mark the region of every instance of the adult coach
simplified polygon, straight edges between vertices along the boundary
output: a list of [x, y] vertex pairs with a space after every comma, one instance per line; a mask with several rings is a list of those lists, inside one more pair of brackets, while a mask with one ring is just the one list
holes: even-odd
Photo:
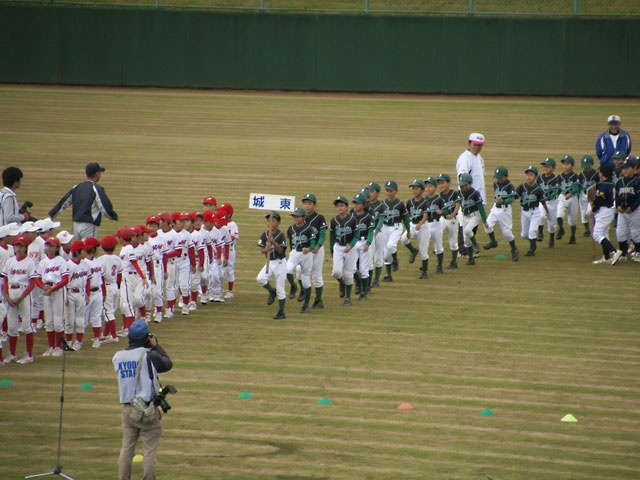
[[16, 167], [7, 167], [2, 173], [3, 187], [0, 191], [0, 226], [15, 222], [21, 224], [29, 219], [29, 212], [21, 213], [16, 194], [15, 192], [20, 186], [23, 175], [22, 171]]
[[147, 404], [153, 402], [153, 393], [158, 391], [159, 385], [157, 374], [169, 371], [172, 367], [172, 361], [162, 347], [158, 344], [155, 336], [149, 334], [148, 328], [144, 319], [133, 322], [129, 330], [129, 347], [115, 354], [112, 361], [116, 372], [119, 387], [120, 401], [123, 407], [122, 419], [123, 431], [122, 448], [119, 459], [119, 480], [127, 480], [131, 479], [131, 468], [138, 436], [142, 436], [143, 446], [143, 474], [145, 479], [155, 479], [156, 455], [159, 442], [162, 432], [161, 415], [158, 409], [154, 409], [154, 417], [146, 424], [131, 418], [132, 403], [136, 397], [140, 397]]
[[98, 184], [101, 174], [106, 169], [97, 163], [88, 163], [85, 168], [87, 180], [74, 186], [48, 213], [52, 219], [72, 204], [72, 217], [74, 224], [74, 232], [76, 239], [83, 240], [89, 237], [98, 237], [98, 228], [101, 223], [102, 214], [112, 220], [118, 221], [117, 213], [113, 210], [111, 202], [107, 196], [103, 187]]
[[617, 115], [610, 115], [608, 118], [608, 130], [600, 134], [597, 139], [595, 147], [597, 156], [601, 164], [609, 164], [613, 165], [613, 161], [612, 157], [615, 152], [620, 151], [625, 152], [625, 157], [629, 155], [631, 151], [631, 140], [628, 132], [621, 129], [621, 118]]
[[[458, 158], [456, 164], [456, 169], [458, 184], [463, 174], [469, 174], [472, 178], [472, 188], [480, 193], [482, 198], [482, 204], [486, 206], [487, 200], [485, 185], [485, 178], [486, 174], [484, 161], [480, 154], [485, 142], [484, 136], [480, 133], [471, 133], [468, 138], [468, 147]], [[479, 254], [479, 247], [474, 236], [477, 231], [477, 225], [474, 230], [474, 235], [471, 239], [475, 253]], [[461, 213], [460, 214], [459, 245], [463, 244]]]

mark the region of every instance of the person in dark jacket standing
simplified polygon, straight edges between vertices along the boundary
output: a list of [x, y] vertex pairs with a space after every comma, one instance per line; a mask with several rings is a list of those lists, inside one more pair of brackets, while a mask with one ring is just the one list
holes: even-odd
[[103, 187], [98, 184], [101, 174], [106, 169], [97, 163], [88, 163], [85, 168], [87, 180], [74, 186], [48, 213], [52, 219], [72, 204], [72, 217], [74, 224], [74, 233], [77, 239], [83, 240], [89, 237], [98, 237], [98, 230], [103, 215], [112, 220], [117, 221], [118, 217]]

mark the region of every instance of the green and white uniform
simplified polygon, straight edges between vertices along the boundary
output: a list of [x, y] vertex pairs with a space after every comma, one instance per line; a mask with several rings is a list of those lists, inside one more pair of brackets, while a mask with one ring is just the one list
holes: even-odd
[[[338, 280], [343, 279], [345, 285], [353, 285], [357, 256], [357, 250], [354, 248], [359, 239], [357, 234], [357, 222], [353, 214], [348, 214], [344, 217], [334, 216], [329, 225], [330, 238], [330, 247], [333, 258], [332, 276]], [[347, 253], [347, 245], [351, 247]]]
[[310, 224], [303, 224], [302, 226], [292, 225], [288, 228], [287, 234], [291, 248], [287, 265], [287, 274], [292, 275], [297, 266], [300, 266], [301, 279], [302, 285], [305, 290], [311, 286], [311, 273], [313, 262], [313, 255], [311, 252], [307, 253], [302, 252], [305, 247], [311, 250], [316, 246], [316, 237]]
[[484, 210], [481, 193], [471, 187], [468, 191], [460, 189], [461, 199], [461, 214], [464, 242], [464, 247], [468, 249], [472, 247], [472, 242], [471, 240], [474, 234], [473, 230], [481, 221], [486, 222], [487, 218]]
[[451, 251], [457, 251], [459, 247], [458, 244], [458, 220], [457, 215], [450, 219], [447, 219], [446, 216], [454, 212], [457, 204], [459, 204], [461, 200], [460, 191], [451, 189], [447, 194], [441, 192], [439, 195], [443, 202], [442, 215], [440, 218], [440, 222], [442, 226], [443, 234], [445, 230], [447, 233], [449, 244]]
[[[365, 212], [361, 215], [357, 215], [354, 211], [353, 216], [356, 222], [356, 231], [357, 243], [355, 244], [356, 256], [356, 262], [358, 265], [358, 272], [361, 279], [365, 279], [369, 277], [369, 272], [372, 268], [372, 246], [375, 226], [374, 219], [370, 213]], [[366, 251], [362, 250], [366, 244], [368, 247]]]
[[[374, 235], [374, 239], [372, 245], [373, 252], [373, 256], [372, 261], [374, 262], [374, 266], [380, 268], [384, 265], [384, 243], [381, 236], [379, 240], [377, 235]], [[369, 212], [372, 216], [376, 226], [381, 216], [384, 211], [384, 207], [382, 201], [377, 200], [369, 204]]]
[[[305, 217], [305, 223], [311, 226], [313, 230], [313, 234], [316, 239], [316, 244], [314, 248], [318, 248], [318, 253], [312, 253], [312, 268], [311, 273], [313, 286], [317, 289], [324, 286], [322, 270], [325, 254], [324, 247], [327, 225], [324, 217], [316, 212], [312, 213], [314, 214]], [[298, 279], [300, 280], [300, 271], [297, 270]]]
[[[558, 195], [560, 190], [558, 177], [552, 173], [548, 176], [540, 175], [537, 180], [539, 185], [542, 190], [545, 202], [550, 215], [547, 219], [547, 231], [550, 233], [555, 233], [557, 229], [557, 225], [556, 220], [558, 204]], [[539, 208], [541, 218], [541, 222], [544, 222], [544, 218], [546, 218], [546, 212], [541, 205]]]
[[[498, 223], [504, 238], [508, 242], [512, 242], [515, 238], [512, 232], [512, 215], [511, 204], [517, 196], [513, 184], [508, 180], [502, 184], [494, 181], [494, 197], [495, 201], [487, 218], [486, 222], [489, 228], [485, 230], [489, 234], [493, 233], [493, 227]], [[503, 200], [501, 204], [496, 203], [499, 199]]]
[[383, 244], [383, 256], [385, 265], [391, 265], [393, 261], [393, 256], [397, 251], [397, 244], [401, 237], [403, 230], [403, 224], [408, 231], [410, 226], [406, 207], [402, 201], [398, 199], [391, 200], [385, 199], [381, 205], [382, 211], [379, 217], [376, 228], [377, 235], [376, 241], [380, 240]]
[[599, 175], [596, 169], [592, 168], [590, 171], [584, 170], [580, 173], [578, 177], [580, 185], [579, 203], [581, 220], [582, 224], [588, 224], [591, 212], [591, 208], [587, 196], [587, 191], [599, 182]]
[[[424, 197], [418, 200], [412, 198], [406, 202], [406, 206], [410, 223], [410, 228], [403, 233], [400, 240], [403, 245], [408, 245], [412, 239], [417, 239], [418, 249], [422, 260], [428, 259], [428, 228], [426, 225], [427, 201]], [[408, 231], [410, 234], [410, 238], [408, 238]]]
[[[265, 287], [270, 277], [274, 275], [276, 287], [276, 292], [278, 300], [286, 300], [285, 284], [287, 269], [285, 260], [287, 244], [285, 235], [280, 230], [276, 230], [272, 235], [275, 243], [282, 247], [283, 251], [279, 254], [272, 245], [269, 257], [269, 273], [266, 272], [266, 265], [262, 268], [257, 277], [257, 281], [259, 285]], [[263, 232], [258, 243], [260, 247], [264, 248], [268, 242], [267, 233]]]
[[[558, 174], [560, 193], [558, 200], [557, 219], [563, 219], [566, 211], [567, 214], [567, 222], [571, 227], [576, 226], [578, 210], [578, 195], [580, 191], [579, 175], [572, 171], [571, 172]], [[571, 196], [567, 199], [565, 194], [571, 194]]]
[[537, 183], [532, 186], [524, 183], [517, 188], [516, 193], [520, 199], [521, 207], [521, 237], [534, 241], [537, 237], [537, 230], [541, 219], [540, 216], [541, 213], [540, 206], [545, 203], [544, 198], [544, 194], [541, 187]]

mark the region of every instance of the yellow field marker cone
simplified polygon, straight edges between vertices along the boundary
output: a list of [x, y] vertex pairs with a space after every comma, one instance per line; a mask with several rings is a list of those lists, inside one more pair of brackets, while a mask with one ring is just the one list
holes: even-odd
[[132, 463], [139, 463], [143, 462], [143, 456], [139, 454], [138, 454], [134, 456], [132, 461], [134, 462]]

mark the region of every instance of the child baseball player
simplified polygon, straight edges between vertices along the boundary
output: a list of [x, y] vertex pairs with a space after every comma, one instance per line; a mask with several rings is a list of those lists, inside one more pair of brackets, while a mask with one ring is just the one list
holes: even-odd
[[[587, 197], [587, 193], [589, 189], [595, 186], [599, 179], [599, 172], [593, 168], [594, 160], [591, 155], [584, 155], [581, 160], [581, 167], [583, 171], [578, 176], [580, 185], [579, 204], [581, 221], [584, 227], [584, 237], [590, 237], [589, 220], [591, 215], [590, 204]], [[609, 180], [613, 182], [613, 178]]]
[[[384, 243], [381, 236], [380, 240], [376, 241], [375, 228], [374, 231], [374, 237], [371, 248], [373, 253], [373, 262], [375, 270], [375, 275], [373, 281], [370, 285], [371, 287], [375, 288], [379, 287], [379, 280], [384, 263]], [[379, 196], [381, 189], [380, 185], [375, 182], [371, 182], [366, 188], [370, 191], [369, 206], [369, 212], [373, 217], [376, 226], [384, 210], [384, 206], [379, 198]], [[373, 272], [369, 273], [371, 278]]]
[[151, 291], [154, 310], [153, 321], [156, 323], [162, 323], [162, 311], [164, 304], [164, 257], [169, 251], [165, 236], [159, 235], [160, 220], [158, 216], [153, 215], [146, 218], [146, 228], [150, 230], [148, 244], [151, 250], [154, 276], [151, 283]]
[[289, 258], [287, 262], [287, 279], [290, 284], [289, 299], [294, 299], [297, 288], [294, 276], [294, 270], [300, 265], [302, 285], [304, 289], [304, 302], [301, 313], [309, 313], [309, 303], [311, 292], [311, 281], [310, 277], [313, 260], [310, 252], [315, 248], [316, 240], [313, 230], [310, 224], [305, 224], [304, 220], [306, 213], [303, 207], [297, 207], [291, 215], [295, 223], [288, 228], [287, 235], [289, 239], [290, 249]]
[[214, 292], [221, 291], [222, 287], [220, 283], [219, 262], [217, 255], [218, 245], [220, 241], [220, 234], [218, 230], [214, 225], [215, 221], [215, 215], [210, 211], [203, 212], [203, 227], [205, 234], [205, 243], [207, 255], [207, 261], [205, 261], [205, 272], [202, 273], [207, 280], [207, 284], [202, 286], [202, 291], [207, 301], [213, 301], [216, 295]]
[[89, 274], [91, 278], [91, 287], [89, 295], [89, 302], [86, 307], [85, 312], [85, 326], [91, 325], [93, 333], [92, 348], [100, 348], [101, 344], [100, 340], [102, 323], [102, 316], [104, 308], [104, 299], [106, 295], [104, 280], [104, 267], [101, 260], [95, 256], [100, 243], [95, 237], [89, 237], [84, 241], [86, 248], [86, 255], [84, 261], [89, 269]]
[[353, 203], [353, 216], [356, 222], [356, 232], [357, 242], [354, 248], [356, 252], [356, 262], [359, 274], [359, 278], [361, 285], [359, 300], [368, 300], [367, 294], [370, 292], [372, 256], [371, 246], [373, 241], [375, 226], [374, 217], [365, 208], [367, 201], [366, 195], [360, 192], [354, 196]]
[[139, 318], [144, 319], [148, 324], [151, 320], [151, 314], [153, 299], [153, 294], [151, 286], [155, 276], [153, 261], [153, 253], [149, 241], [149, 234], [152, 231], [144, 225], [136, 225], [132, 227], [138, 234], [139, 238], [139, 244], [135, 249], [142, 252], [142, 259], [139, 265], [144, 275], [149, 281], [149, 286], [144, 286], [142, 291], [143, 299], [142, 304], [136, 313], [136, 320]]
[[[20, 364], [33, 363], [34, 327], [31, 321], [32, 300], [30, 295], [36, 284], [37, 274], [34, 263], [27, 255], [29, 240], [25, 235], [17, 235], [13, 241], [15, 256], [7, 259], [1, 274], [4, 279], [3, 287], [4, 297], [8, 304], [7, 317], [10, 355], [3, 360], [5, 364], [16, 362]], [[16, 355], [17, 339], [20, 331], [26, 335], [26, 351], [23, 357], [18, 360]]]
[[595, 264], [609, 263], [614, 266], [623, 255], [623, 251], [615, 249], [609, 240], [609, 228], [614, 216], [615, 209], [614, 204], [615, 192], [615, 188], [612, 181], [613, 173], [613, 164], [602, 163], [599, 169], [599, 174], [600, 180], [595, 187], [594, 195], [590, 195], [591, 208], [594, 216], [593, 236], [594, 240], [602, 246], [603, 252], [603, 257], [599, 260], [592, 262]]
[[517, 195], [520, 199], [521, 207], [521, 237], [529, 240], [529, 249], [524, 256], [534, 256], [537, 246], [537, 229], [540, 222], [540, 206], [542, 206], [548, 218], [549, 214], [546, 206], [542, 189], [537, 181], [538, 177], [538, 172], [537, 168], [533, 166], [529, 166], [525, 171], [526, 182], [518, 186], [516, 190]]
[[446, 230], [452, 257], [451, 261], [446, 269], [458, 269], [457, 260], [459, 246], [458, 243], [458, 212], [460, 208], [461, 196], [459, 191], [451, 189], [451, 178], [448, 174], [442, 173], [437, 177], [437, 181], [440, 192], [440, 196], [443, 202], [442, 214], [440, 218], [440, 222], [444, 233]]
[[[40, 226], [41, 221], [35, 222], [28, 221], [23, 223], [20, 229], [20, 233], [25, 235], [30, 243], [27, 252], [27, 256], [33, 261], [36, 271], [40, 258], [44, 256], [44, 239], [40, 234], [42, 230]], [[42, 292], [40, 289], [35, 289], [31, 292], [30, 297], [32, 303], [31, 310], [32, 320], [34, 332], [43, 327]]]
[[175, 268], [175, 257], [168, 257], [169, 253], [175, 250], [174, 244], [176, 232], [173, 228], [175, 221], [168, 212], [160, 212], [157, 216], [159, 220], [159, 226], [158, 235], [162, 238], [166, 245], [167, 253], [162, 257], [163, 264], [165, 292], [167, 303], [165, 311], [164, 318], [173, 318], [177, 295]]
[[[87, 264], [83, 261], [86, 254], [86, 247], [83, 241], [77, 240], [71, 244], [72, 259], [67, 262], [67, 269], [69, 276], [69, 281], [66, 286], [67, 292], [67, 299], [65, 321], [65, 334], [67, 342], [75, 351], [80, 350], [83, 345], [83, 338], [86, 327], [85, 324], [85, 317], [86, 307], [90, 299], [91, 281], [90, 270]], [[76, 335], [76, 340], [72, 342], [74, 331]]]
[[71, 254], [70, 247], [73, 241], [74, 237], [75, 236], [64, 230], [60, 232], [55, 236], [60, 240], [61, 247], [60, 252], [60, 256], [67, 261], [71, 259]]
[[[544, 218], [541, 216], [545, 215], [547, 226], [547, 230], [550, 236], [548, 248], [555, 248], [555, 234], [557, 226], [557, 213], [558, 197], [560, 190], [559, 178], [555, 175], [554, 171], [556, 166], [556, 161], [552, 158], [547, 158], [541, 163], [543, 174], [538, 176], [538, 183], [543, 192], [546, 207], [545, 211], [540, 210], [541, 221], [538, 230], [537, 242], [541, 242], [543, 238]], [[540, 208], [543, 208], [541, 204]], [[548, 217], [546, 214], [548, 211]]]
[[616, 231], [616, 237], [619, 243], [619, 249], [622, 253], [618, 260], [627, 260], [628, 244], [631, 240], [635, 246], [634, 261], [640, 261], [640, 177], [634, 173], [638, 165], [637, 159], [632, 156], [628, 156], [621, 165], [621, 176], [615, 184], [615, 203], [618, 216]]
[[197, 308], [198, 295], [201, 289], [201, 275], [204, 270], [205, 250], [206, 247], [201, 228], [203, 216], [200, 212], [191, 212], [189, 215], [190, 222], [186, 222], [185, 227], [189, 233], [196, 253], [196, 269], [191, 273], [190, 292], [190, 300], [188, 305], [189, 311], [195, 311]]
[[[316, 237], [316, 246], [311, 252], [313, 256], [312, 275], [312, 283], [315, 290], [315, 298], [312, 307], [314, 309], [325, 308], [322, 299], [324, 281], [323, 280], [322, 269], [325, 255], [324, 244], [326, 236], [327, 224], [324, 216], [315, 211], [317, 200], [315, 194], [308, 193], [302, 197], [302, 205], [306, 212], [305, 223], [310, 224]], [[299, 302], [302, 299], [298, 298]]]
[[[425, 188], [425, 183], [423, 180], [415, 179], [409, 186], [412, 190], [413, 197], [407, 201], [405, 205], [407, 210], [410, 223], [410, 228], [403, 233], [401, 237], [401, 243], [410, 250], [409, 263], [413, 264], [417, 255], [419, 252], [424, 266], [425, 259], [428, 259], [428, 245], [425, 245], [425, 237], [426, 229], [421, 229], [427, 218], [425, 210], [425, 205], [426, 201], [423, 196]], [[412, 238], [417, 238], [418, 249], [414, 247], [411, 242]]]
[[136, 315], [140, 307], [144, 306], [144, 289], [149, 287], [149, 282], [140, 265], [146, 261], [146, 254], [144, 250], [138, 248], [141, 234], [138, 228], [126, 227], [119, 230], [118, 235], [123, 246], [120, 252], [120, 256], [122, 264], [122, 279], [120, 295], [120, 307], [123, 317], [123, 325], [122, 336], [128, 335], [130, 325], [135, 321]]
[[101, 339], [102, 343], [113, 343], [119, 341], [116, 331], [116, 320], [115, 315], [120, 299], [119, 294], [119, 290], [122, 278], [122, 262], [120, 256], [113, 254], [118, 242], [114, 236], [105, 236], [100, 243], [104, 253], [100, 258], [104, 268], [105, 298], [104, 299], [104, 328], [103, 335]]
[[[434, 249], [437, 260], [436, 274], [443, 274], [442, 266], [444, 254], [443, 245], [443, 229], [440, 220], [444, 206], [444, 202], [441, 197], [437, 194], [437, 180], [433, 177], [428, 177], [425, 181], [426, 201], [425, 208], [427, 215], [425, 227], [427, 228], [427, 251], [428, 253], [430, 241], [433, 241]], [[424, 278], [427, 278], [428, 255], [426, 262], [423, 262], [424, 272]]]
[[208, 196], [204, 198], [203, 203], [203, 210], [213, 212], [211, 213], [216, 214], [217, 204], [215, 197], [211, 196]]
[[468, 259], [465, 265], [475, 265], [474, 254], [472, 239], [475, 229], [482, 219], [485, 228], [488, 228], [487, 221], [487, 217], [484, 209], [482, 195], [476, 190], [471, 187], [472, 179], [471, 174], [465, 173], [459, 176], [459, 184], [461, 196], [461, 205], [460, 209], [462, 213], [461, 217], [464, 243], [464, 247], [468, 255]]
[[560, 190], [557, 213], [558, 230], [557, 239], [559, 240], [564, 236], [565, 232], [563, 222], [565, 211], [567, 214], [567, 222], [571, 229], [571, 234], [569, 244], [576, 244], [575, 236], [577, 219], [578, 201], [577, 197], [580, 191], [580, 185], [578, 176], [573, 170], [574, 160], [571, 156], [567, 155], [561, 159], [563, 171], [558, 177]]
[[491, 240], [483, 248], [487, 250], [498, 246], [493, 229], [496, 223], [499, 223], [504, 239], [510, 243], [512, 261], [518, 261], [519, 257], [519, 252], [516, 246], [515, 238], [512, 232], [512, 215], [511, 204], [515, 199], [517, 195], [515, 189], [509, 179], [507, 167], [500, 166], [496, 168], [493, 178], [497, 181], [494, 182], [494, 202], [486, 222], [488, 226], [486, 230]]
[[8, 303], [4, 295], [4, 277], [2, 277], [1, 273], [7, 260], [14, 255], [14, 251], [12, 245], [14, 239], [19, 229], [17, 223], [11, 223], [0, 227], [0, 363], [3, 361], [2, 356], [2, 350], [1, 343], [8, 340], [7, 329], [7, 321], [6, 317], [7, 313]]
[[233, 208], [231, 204], [223, 204], [220, 208], [225, 210], [228, 221], [227, 227], [230, 236], [229, 255], [227, 265], [224, 270], [224, 274], [226, 275], [227, 283], [227, 291], [224, 296], [225, 299], [229, 299], [234, 297], [235, 270], [236, 250], [236, 246], [239, 240], [239, 229], [237, 223], [232, 220], [234, 212]]
[[216, 252], [216, 256], [218, 260], [218, 279], [216, 280], [216, 284], [213, 290], [213, 301], [217, 303], [224, 303], [223, 292], [224, 273], [228, 265], [231, 243], [231, 236], [228, 227], [228, 218], [225, 210], [218, 209], [214, 217], [214, 226], [218, 233]]
[[392, 266], [395, 272], [398, 268], [397, 253], [397, 244], [401, 237], [403, 232], [403, 223], [406, 230], [410, 230], [409, 220], [406, 208], [403, 202], [396, 198], [398, 187], [396, 181], [390, 180], [385, 183], [385, 190], [387, 198], [383, 201], [381, 207], [383, 210], [379, 217], [376, 227], [376, 241], [381, 241], [384, 246], [383, 252], [386, 275], [383, 279], [384, 282], [392, 282]]
[[189, 315], [189, 306], [191, 286], [191, 274], [196, 270], [196, 254], [191, 235], [189, 234], [188, 228], [192, 222], [188, 213], [179, 213], [175, 218], [174, 226], [176, 233], [173, 244], [174, 251], [167, 253], [167, 258], [176, 258], [175, 263], [175, 272], [176, 280], [182, 299], [182, 315]]
[[[269, 294], [268, 296], [267, 305], [273, 305], [276, 295], [278, 299], [279, 307], [274, 319], [282, 319], [286, 318], [285, 312], [286, 294], [285, 289], [286, 273], [287, 271], [285, 258], [287, 245], [285, 235], [278, 229], [281, 220], [280, 213], [273, 211], [264, 216], [267, 220], [267, 230], [260, 237], [258, 244], [263, 255], [267, 257], [266, 265], [260, 271], [257, 277], [257, 281], [259, 285], [268, 290]], [[268, 279], [274, 275], [276, 288], [275, 289], [269, 284]]]
[[358, 240], [356, 233], [357, 224], [355, 218], [348, 213], [348, 200], [343, 196], [339, 196], [332, 202], [336, 208], [337, 215], [332, 218], [329, 228], [330, 234], [330, 250], [333, 260], [332, 276], [339, 282], [339, 294], [340, 298], [345, 298], [342, 306], [348, 306], [352, 305], [351, 294], [357, 257], [357, 253], [354, 248]]
[[60, 255], [60, 242], [57, 237], [51, 236], [45, 240], [45, 257], [41, 259], [38, 268], [38, 277], [36, 281], [38, 286], [43, 292], [43, 305], [45, 316], [45, 329], [47, 333], [48, 347], [42, 356], [62, 356], [61, 342], [60, 337], [64, 335], [64, 319], [66, 299], [66, 291], [64, 287], [68, 284], [69, 276], [67, 269], [67, 262]]

